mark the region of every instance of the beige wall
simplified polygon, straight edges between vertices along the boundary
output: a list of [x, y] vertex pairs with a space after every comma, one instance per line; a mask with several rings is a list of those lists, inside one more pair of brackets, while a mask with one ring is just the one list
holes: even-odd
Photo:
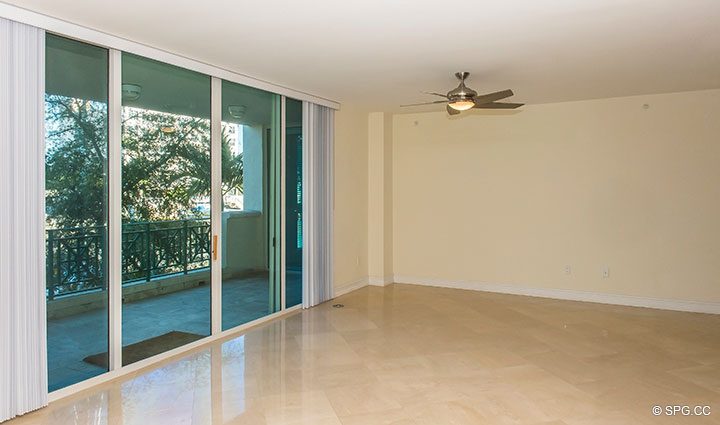
[[335, 178], [334, 243], [335, 289], [338, 293], [345, 287], [361, 284], [367, 282], [368, 257], [368, 112], [344, 104], [342, 109], [335, 114], [335, 162], [334, 166]]
[[392, 124], [393, 118], [391, 114], [380, 112], [373, 112], [368, 115], [368, 273], [369, 283], [375, 285], [384, 285], [392, 283], [393, 268], [392, 245], [392, 134]]
[[383, 249], [384, 261], [383, 274], [384, 284], [393, 282], [394, 266], [394, 259], [393, 255], [394, 243], [393, 215], [394, 213], [393, 205], [394, 201], [393, 182], [393, 118], [391, 114], [385, 114], [383, 124], [383, 175], [385, 176], [383, 188]]
[[[393, 133], [394, 273], [396, 277], [520, 285], [526, 287], [563, 289], [678, 300], [720, 302], [720, 90], [525, 106], [520, 112], [474, 112], [450, 118], [443, 112], [395, 115]], [[610, 278], [602, 278], [602, 267], [609, 266]], [[563, 272], [566, 265], [572, 266], [570, 275]]]

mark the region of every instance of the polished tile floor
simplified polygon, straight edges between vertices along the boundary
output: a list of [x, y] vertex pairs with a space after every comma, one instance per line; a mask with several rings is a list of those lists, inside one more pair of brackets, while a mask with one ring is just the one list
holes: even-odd
[[[40, 424], [278, 424], [349, 425], [530, 424], [534, 425], [647, 424], [720, 424], [720, 316], [684, 313], [405, 285], [392, 285], [384, 288], [366, 287], [322, 305], [251, 330], [247, 334], [200, 348], [182, 357], [86, 391], [12, 421], [9, 425]], [[654, 416], [650, 410], [656, 405], [710, 406], [710, 416]], [[343, 303], [345, 308], [333, 308], [333, 303]]]

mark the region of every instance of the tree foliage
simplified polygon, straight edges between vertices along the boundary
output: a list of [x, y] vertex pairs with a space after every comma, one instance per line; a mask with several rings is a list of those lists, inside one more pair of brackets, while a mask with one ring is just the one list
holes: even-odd
[[[196, 200], [210, 196], [210, 123], [208, 119], [123, 107], [122, 126], [122, 217], [124, 222], [169, 220], [201, 216], [203, 212], [195, 208]], [[106, 222], [107, 170], [107, 107], [105, 103], [53, 95], [46, 95], [46, 200], [47, 212], [54, 227], [77, 227], [102, 225]], [[222, 139], [222, 192], [242, 191], [243, 175], [243, 162], [241, 154], [234, 155], [225, 128]]]

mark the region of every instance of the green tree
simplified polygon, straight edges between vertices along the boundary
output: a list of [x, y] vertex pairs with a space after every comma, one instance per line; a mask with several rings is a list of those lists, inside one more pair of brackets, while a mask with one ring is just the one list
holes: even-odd
[[[210, 196], [210, 121], [206, 119], [132, 108], [123, 108], [122, 216], [124, 221], [158, 221], [200, 216], [201, 212], [193, 210], [193, 199]], [[53, 227], [83, 227], [103, 224], [107, 215], [105, 208], [107, 141], [107, 108], [105, 103], [53, 95], [46, 95], [46, 108], [47, 145], [46, 154], [46, 206]], [[243, 175], [242, 155], [233, 155], [227, 133], [223, 128], [222, 147], [223, 179], [222, 194], [233, 190], [242, 191]]]
[[106, 119], [107, 109], [104, 103], [69, 98], [61, 96], [49, 95], [46, 98], [46, 209], [54, 227], [79, 227], [101, 225], [105, 222], [106, 211], [103, 200], [106, 187], [107, 127]]

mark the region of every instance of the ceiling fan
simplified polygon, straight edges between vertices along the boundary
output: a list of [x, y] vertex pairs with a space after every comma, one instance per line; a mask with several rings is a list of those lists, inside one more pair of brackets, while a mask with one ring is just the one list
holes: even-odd
[[399, 105], [402, 107], [447, 103], [446, 107], [449, 115], [456, 115], [463, 111], [474, 108], [483, 109], [515, 109], [525, 104], [519, 103], [514, 103], [496, 102], [511, 96], [515, 94], [509, 89], [492, 93], [480, 95], [475, 91], [465, 86], [465, 81], [469, 75], [469, 72], [459, 72], [454, 74], [460, 81], [459, 86], [445, 94], [430, 92], [424, 92], [424, 93], [442, 97], [446, 99], [431, 102], [403, 105]]

